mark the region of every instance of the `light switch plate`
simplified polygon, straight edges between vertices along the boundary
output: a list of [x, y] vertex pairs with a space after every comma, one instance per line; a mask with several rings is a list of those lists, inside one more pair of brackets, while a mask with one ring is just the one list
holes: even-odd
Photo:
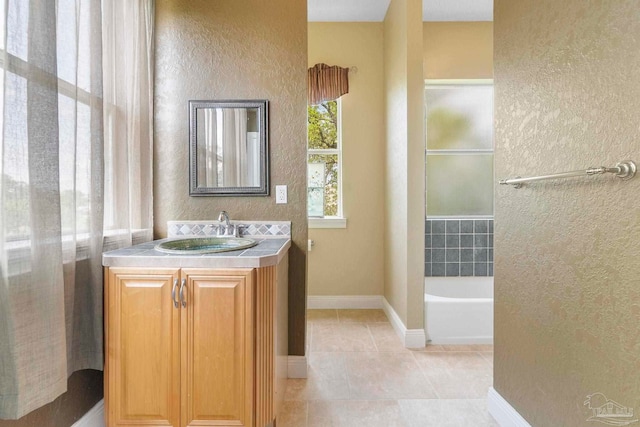
[[276, 185], [275, 187], [276, 199], [276, 204], [287, 204], [287, 186], [285, 185]]

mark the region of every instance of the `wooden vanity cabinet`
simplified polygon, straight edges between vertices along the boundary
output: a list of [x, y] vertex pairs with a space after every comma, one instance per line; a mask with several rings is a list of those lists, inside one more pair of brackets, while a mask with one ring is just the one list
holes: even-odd
[[105, 397], [107, 427], [150, 426], [211, 426], [262, 427], [272, 422], [275, 416], [275, 343], [276, 266], [253, 269], [236, 269], [106, 268], [105, 317], [106, 342]]

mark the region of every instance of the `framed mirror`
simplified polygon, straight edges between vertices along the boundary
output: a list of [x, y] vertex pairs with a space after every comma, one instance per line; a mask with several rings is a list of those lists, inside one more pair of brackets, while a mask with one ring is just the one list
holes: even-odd
[[269, 196], [268, 104], [268, 100], [231, 100], [207, 101], [191, 100], [189, 104], [189, 124], [190, 156], [189, 179], [191, 196]]

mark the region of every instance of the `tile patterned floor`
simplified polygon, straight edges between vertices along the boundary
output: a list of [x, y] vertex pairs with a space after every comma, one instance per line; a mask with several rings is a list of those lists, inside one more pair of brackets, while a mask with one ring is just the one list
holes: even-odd
[[382, 310], [308, 310], [308, 359], [309, 367], [307, 379], [289, 379], [284, 406], [277, 423], [277, 427], [447, 427], [451, 426], [492, 427], [499, 426], [486, 411], [486, 398], [488, 389], [492, 384], [493, 359], [492, 346], [481, 345], [449, 346], [432, 345], [421, 349], [409, 350], [404, 348]]

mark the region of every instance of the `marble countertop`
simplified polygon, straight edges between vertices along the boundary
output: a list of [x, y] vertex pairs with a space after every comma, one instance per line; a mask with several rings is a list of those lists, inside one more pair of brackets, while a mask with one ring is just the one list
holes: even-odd
[[253, 238], [259, 245], [243, 250], [207, 254], [181, 255], [169, 254], [157, 251], [154, 248], [157, 244], [171, 239], [163, 239], [103, 253], [102, 264], [106, 267], [125, 267], [158, 268], [165, 267], [188, 268], [256, 268], [277, 265], [286, 254], [292, 241], [288, 238]]

